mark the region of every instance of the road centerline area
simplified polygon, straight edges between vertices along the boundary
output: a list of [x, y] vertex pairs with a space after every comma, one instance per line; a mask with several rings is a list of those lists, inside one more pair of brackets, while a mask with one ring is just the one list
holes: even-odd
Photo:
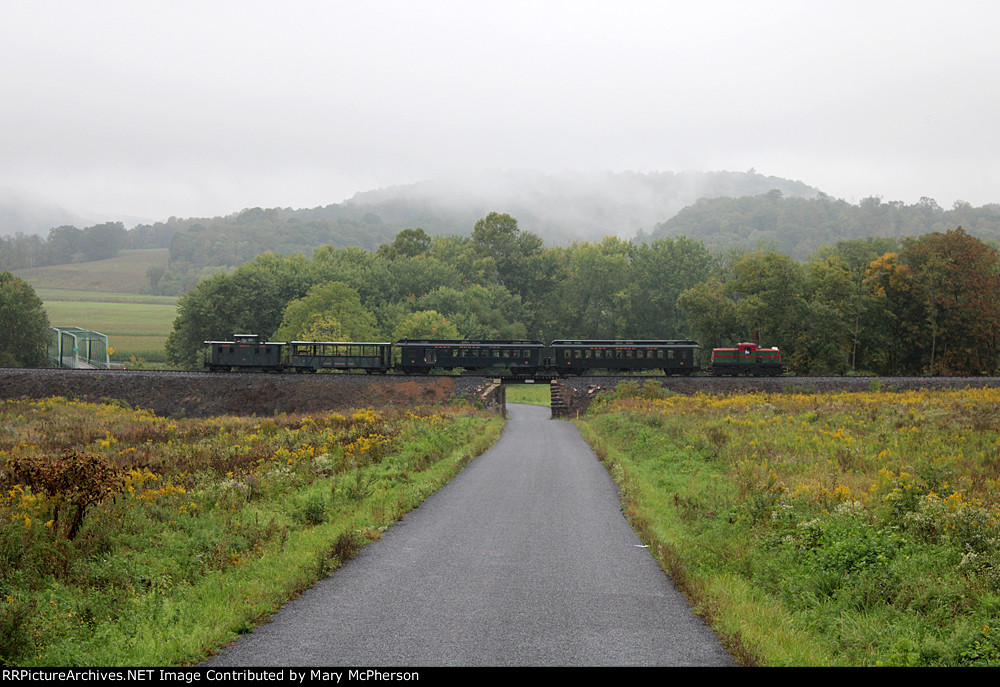
[[712, 632], [692, 611], [623, 518], [615, 485], [571, 423], [550, 420], [548, 408], [509, 405], [510, 420], [497, 444], [343, 567], [286, 605], [272, 620], [225, 649], [205, 664], [215, 666], [375, 665], [380, 666], [520, 666], [735, 665]]

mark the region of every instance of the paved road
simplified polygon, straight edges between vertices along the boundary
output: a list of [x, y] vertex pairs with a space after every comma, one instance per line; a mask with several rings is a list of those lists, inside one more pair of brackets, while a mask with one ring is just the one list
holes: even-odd
[[712, 632], [695, 616], [632, 531], [621, 513], [616, 487], [571, 423], [549, 420], [549, 409], [511, 404], [509, 424], [495, 447], [468, 465], [462, 473], [340, 569], [285, 606], [271, 621], [224, 650], [205, 665], [220, 666], [517, 666], [734, 665]]

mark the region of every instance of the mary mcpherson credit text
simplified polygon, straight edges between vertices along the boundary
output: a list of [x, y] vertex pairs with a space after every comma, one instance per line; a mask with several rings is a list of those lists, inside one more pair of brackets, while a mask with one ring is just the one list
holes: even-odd
[[415, 671], [384, 671], [372, 669], [347, 669], [343, 670], [325, 669], [284, 669], [278, 670], [256, 669], [236, 669], [228, 670], [206, 669], [157, 669], [132, 669], [122, 670], [100, 669], [3, 669], [0, 673], [0, 682], [62, 681], [100, 682], [113, 681], [208, 682], [285, 682], [303, 684], [307, 681], [337, 684], [352, 682], [404, 682], [419, 681], [419, 673]]

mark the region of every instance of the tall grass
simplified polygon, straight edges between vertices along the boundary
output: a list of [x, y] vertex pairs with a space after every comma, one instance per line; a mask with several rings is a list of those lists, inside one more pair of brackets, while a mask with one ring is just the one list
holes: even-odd
[[1000, 658], [1000, 390], [706, 396], [673, 396], [660, 390], [620, 388], [578, 423], [620, 484], [630, 518], [666, 568], [748, 665], [997, 666]]
[[[351, 414], [284, 415], [268, 418], [166, 419], [119, 404], [90, 404], [62, 399], [7, 402], [0, 408], [0, 608], [0, 664], [29, 666], [178, 665], [197, 661], [264, 619], [295, 593], [340, 565], [492, 443], [502, 427], [500, 419], [466, 406], [400, 411], [361, 410]], [[59, 474], [57, 458], [69, 447], [85, 458], [78, 463], [104, 467], [90, 494], [118, 479], [89, 509], [77, 535], [61, 524], [79, 501], [81, 480], [69, 485]]]

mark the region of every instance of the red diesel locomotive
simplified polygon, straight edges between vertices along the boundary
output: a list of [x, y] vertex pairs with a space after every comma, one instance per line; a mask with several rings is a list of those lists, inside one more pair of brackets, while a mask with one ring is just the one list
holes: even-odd
[[761, 348], [755, 343], [740, 343], [732, 348], [713, 348], [711, 362], [709, 368], [711, 374], [718, 376], [736, 376], [741, 375], [764, 376], [777, 376], [782, 374], [787, 370], [781, 361], [781, 356], [778, 348]]

